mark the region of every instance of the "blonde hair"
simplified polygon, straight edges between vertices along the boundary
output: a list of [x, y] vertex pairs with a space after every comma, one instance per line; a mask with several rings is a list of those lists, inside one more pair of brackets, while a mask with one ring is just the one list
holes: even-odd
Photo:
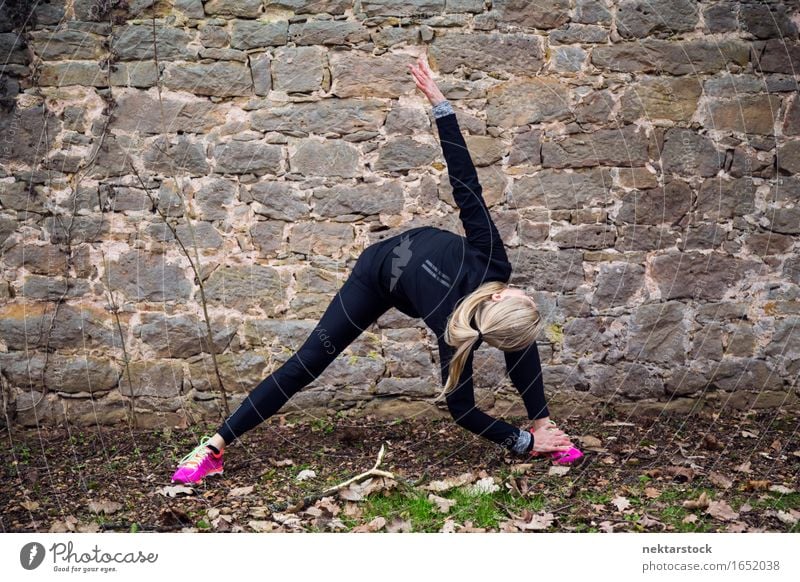
[[[509, 288], [504, 282], [492, 281], [483, 284], [460, 300], [448, 319], [444, 338], [446, 343], [456, 348], [455, 352], [449, 364], [448, 378], [441, 392], [432, 401], [438, 401], [452, 390], [460, 377], [469, 354], [481, 334], [486, 343], [504, 351], [515, 351], [528, 346], [536, 339], [543, 324], [540, 312], [527, 297], [507, 296], [501, 301], [492, 300], [492, 295]], [[476, 327], [470, 325], [473, 318]]]

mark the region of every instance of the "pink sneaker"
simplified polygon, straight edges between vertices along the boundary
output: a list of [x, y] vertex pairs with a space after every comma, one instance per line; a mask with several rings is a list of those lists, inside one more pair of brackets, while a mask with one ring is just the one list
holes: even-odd
[[[566, 451], [541, 452], [535, 451], [530, 451], [530, 456], [535, 457], [550, 456], [556, 465], [565, 465], [580, 464], [576, 462], [584, 456], [580, 450], [574, 447], [572, 447]], [[534, 430], [530, 427], [529, 431], [532, 435]]]
[[206, 476], [213, 475], [223, 474], [223, 457], [224, 451], [216, 454], [206, 444], [212, 439], [211, 435], [202, 437], [199, 445], [179, 461], [178, 468], [172, 476], [172, 482], [187, 483], [200, 483]]

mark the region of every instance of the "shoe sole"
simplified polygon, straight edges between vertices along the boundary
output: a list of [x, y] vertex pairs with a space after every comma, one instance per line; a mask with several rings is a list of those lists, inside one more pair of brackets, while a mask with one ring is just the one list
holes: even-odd
[[171, 480], [171, 483], [176, 484], [191, 485], [195, 485], [202, 484], [204, 479], [211, 476], [220, 475], [224, 474], [224, 470], [220, 470], [218, 471], [210, 472], [206, 474], [203, 478], [197, 481], [186, 482]]

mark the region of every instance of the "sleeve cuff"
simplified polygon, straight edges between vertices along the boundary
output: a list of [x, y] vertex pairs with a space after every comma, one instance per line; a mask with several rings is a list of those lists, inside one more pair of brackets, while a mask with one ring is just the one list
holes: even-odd
[[438, 103], [432, 107], [432, 111], [435, 118], [439, 118], [451, 114], [455, 113], [449, 100], [445, 100]]

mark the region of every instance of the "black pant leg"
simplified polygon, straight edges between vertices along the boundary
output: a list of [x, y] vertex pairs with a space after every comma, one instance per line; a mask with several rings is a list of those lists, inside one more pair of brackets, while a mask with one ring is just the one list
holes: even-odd
[[290, 397], [317, 378], [336, 357], [366, 329], [392, 306], [366, 284], [359, 276], [351, 274], [336, 294], [317, 325], [297, 352], [252, 390], [238, 408], [220, 427], [217, 432], [222, 436], [227, 444], [276, 413]]

